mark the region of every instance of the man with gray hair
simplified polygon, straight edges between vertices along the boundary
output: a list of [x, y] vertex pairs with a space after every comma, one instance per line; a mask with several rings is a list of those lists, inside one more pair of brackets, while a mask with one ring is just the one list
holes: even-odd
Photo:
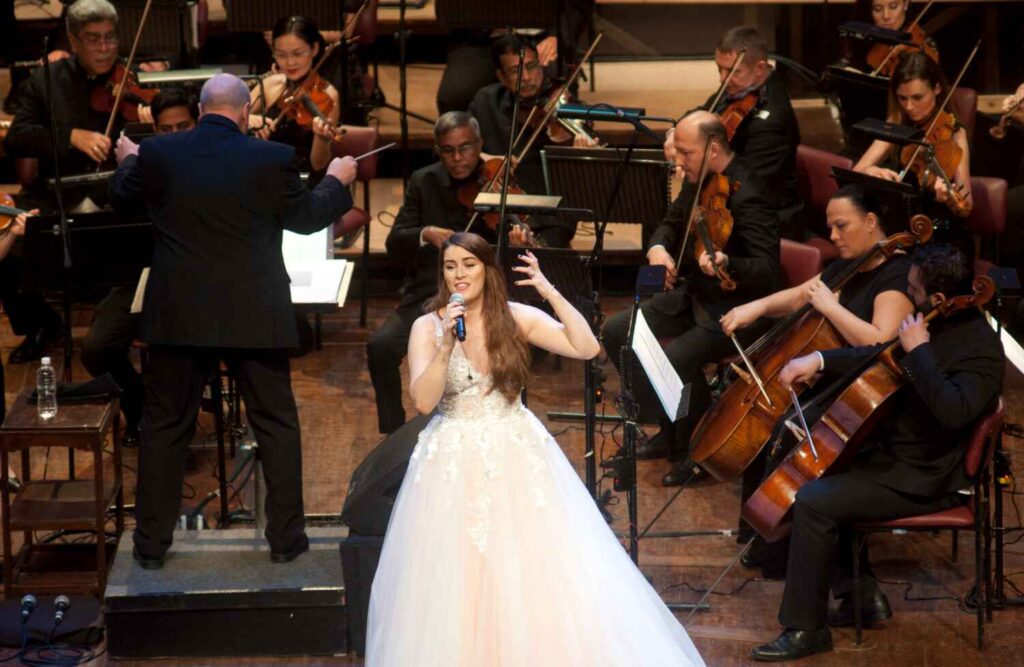
[[143, 305], [141, 338], [149, 344], [136, 505], [135, 558], [145, 570], [162, 567], [179, 511], [187, 448], [192, 440], [204, 382], [223, 359], [237, 376], [250, 423], [257, 437], [268, 487], [266, 535], [274, 562], [289, 562], [309, 548], [304, 529], [300, 432], [296, 407], [291, 389], [288, 350], [298, 344], [289, 285], [281, 250], [283, 229], [309, 234], [326, 227], [352, 207], [348, 186], [356, 177], [356, 161], [350, 157], [332, 160], [325, 176], [313, 191], [306, 190], [293, 163], [294, 147], [248, 137], [249, 97], [245, 84], [234, 75], [220, 74], [210, 79], [201, 90], [199, 124], [191, 131], [156, 135], [136, 148], [119, 141], [118, 152], [138, 152], [120, 168], [128, 170], [112, 181], [112, 198], [122, 203], [144, 203], [154, 224], [154, 252]]
[[[474, 181], [478, 177], [483, 143], [477, 120], [464, 111], [451, 111], [442, 115], [434, 125], [435, 151], [440, 161], [412, 173], [401, 207], [386, 241], [388, 256], [406, 263], [407, 273], [397, 309], [371, 336], [367, 345], [368, 366], [375, 391], [380, 432], [391, 434], [405, 422], [400, 366], [407, 350], [409, 334], [413, 323], [423, 312], [423, 305], [437, 293], [438, 250], [445, 240], [455, 232], [464, 230], [472, 214], [458, 199], [459, 188]], [[495, 232], [480, 222], [472, 230], [492, 242], [496, 241]]]
[[[67, 10], [67, 31], [72, 53], [70, 57], [50, 63], [53, 117], [57, 138], [56, 152], [64, 175], [86, 172], [109, 157], [112, 142], [104, 133], [110, 114], [92, 110], [90, 103], [92, 93], [106, 84], [118, 57], [117, 16], [115, 8], [105, 0], [78, 0]], [[50, 102], [46, 92], [44, 68], [40, 67], [20, 86], [17, 111], [4, 143], [6, 152], [14, 158], [33, 158], [38, 160], [38, 173], [35, 179], [17, 199], [21, 208], [39, 208], [45, 213], [54, 212], [54, 201], [46, 186], [47, 180], [54, 172], [54, 148], [51, 138]], [[20, 241], [0, 264], [0, 298], [15, 333], [26, 337], [10, 354], [10, 363], [24, 363], [41, 358], [47, 344], [60, 337], [60, 319], [38, 294], [21, 292], [18, 288], [21, 272], [21, 245]], [[121, 131], [123, 123], [119, 114], [115, 119], [112, 137]], [[91, 196], [99, 197], [106, 188], [101, 184]]]

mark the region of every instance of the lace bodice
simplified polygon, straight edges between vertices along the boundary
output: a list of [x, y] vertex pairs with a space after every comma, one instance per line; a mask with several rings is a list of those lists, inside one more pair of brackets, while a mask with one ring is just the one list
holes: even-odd
[[[446, 384], [443, 395], [438, 405], [439, 412], [448, 417], [476, 421], [497, 421], [522, 408], [521, 400], [517, 399], [510, 403], [499, 391], [488, 392], [491, 386], [491, 375], [480, 373], [473, 368], [461, 345], [457, 342], [449, 363]], [[436, 338], [436, 345], [440, 347], [443, 334], [441, 320], [434, 314]]]

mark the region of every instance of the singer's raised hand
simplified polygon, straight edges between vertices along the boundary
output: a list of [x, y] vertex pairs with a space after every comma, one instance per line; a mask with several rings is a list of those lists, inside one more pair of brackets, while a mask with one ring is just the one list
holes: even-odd
[[539, 261], [530, 250], [526, 250], [524, 254], [520, 254], [518, 258], [524, 265], [512, 267], [514, 271], [524, 274], [526, 278], [516, 281], [516, 285], [532, 285], [538, 292], [542, 299], [547, 300], [554, 288], [541, 271], [539, 267]]
[[442, 345], [446, 347], [453, 347], [456, 339], [456, 318], [465, 316], [466, 308], [463, 302], [450, 300], [445, 310], [445, 313], [442, 322], [443, 330], [450, 335], [442, 336]]

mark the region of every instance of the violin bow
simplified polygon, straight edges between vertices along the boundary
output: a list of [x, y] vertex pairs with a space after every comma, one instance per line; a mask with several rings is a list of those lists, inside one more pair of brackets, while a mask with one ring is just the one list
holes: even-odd
[[[977, 53], [980, 47], [981, 40], [979, 38], [964, 64], [960, 70], [954, 82], [946, 93], [941, 105], [937, 106], [934, 112], [933, 117], [924, 133], [926, 138], [934, 128], [939, 118], [940, 112], [944, 110], [948, 104], [954, 92], [961, 81]], [[918, 144], [912, 154], [910, 159], [899, 174], [898, 180], [902, 181], [920, 154], [923, 148], [923, 144]], [[949, 180], [947, 174], [945, 180]]]
[[[125, 64], [125, 75], [124, 79], [126, 79], [130, 73], [145, 24], [146, 23], [153, 0], [147, 0], [144, 8], [130, 52]], [[126, 81], [123, 79], [118, 88], [104, 135], [109, 138], [113, 129], [113, 125], [121, 103], [126, 85]], [[100, 164], [97, 164], [97, 172], [100, 168]]]
[[[936, 0], [929, 0], [909, 26], [905, 32], [909, 32], [919, 24], [924, 15]], [[896, 44], [889, 52], [879, 65], [871, 72], [870, 76], [877, 76], [886, 64], [899, 50]]]
[[722, 83], [707, 111], [714, 113], [714, 109], [717, 107], [723, 96], [728, 85], [731, 81], [743, 60], [746, 52], [746, 48], [742, 48], [739, 52], [725, 79]]

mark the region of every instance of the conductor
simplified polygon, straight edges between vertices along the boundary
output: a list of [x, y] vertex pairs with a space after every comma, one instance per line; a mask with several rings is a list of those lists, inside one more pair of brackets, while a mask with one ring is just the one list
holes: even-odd
[[[236, 375], [261, 452], [267, 484], [265, 535], [271, 547], [271, 561], [289, 562], [310, 548], [304, 528], [300, 431], [291, 385], [287, 349], [299, 343], [281, 246], [283, 229], [308, 234], [328, 226], [353, 205], [347, 186], [356, 178], [356, 162], [351, 158], [333, 159], [322, 182], [312, 192], [305, 188], [293, 163], [293, 147], [248, 137], [249, 93], [239, 78], [224, 73], [211, 78], [201, 90], [199, 123], [192, 131], [155, 136], [141, 143], [137, 158], [121, 165], [129, 171], [116, 180], [115, 198], [144, 204], [154, 224], [154, 251], [142, 312], [142, 339], [149, 344], [149, 365], [145, 381], [133, 557], [145, 570], [162, 568], [179, 511], [187, 448], [193, 437], [204, 381], [222, 359]], [[126, 143], [118, 150], [134, 150]]]

